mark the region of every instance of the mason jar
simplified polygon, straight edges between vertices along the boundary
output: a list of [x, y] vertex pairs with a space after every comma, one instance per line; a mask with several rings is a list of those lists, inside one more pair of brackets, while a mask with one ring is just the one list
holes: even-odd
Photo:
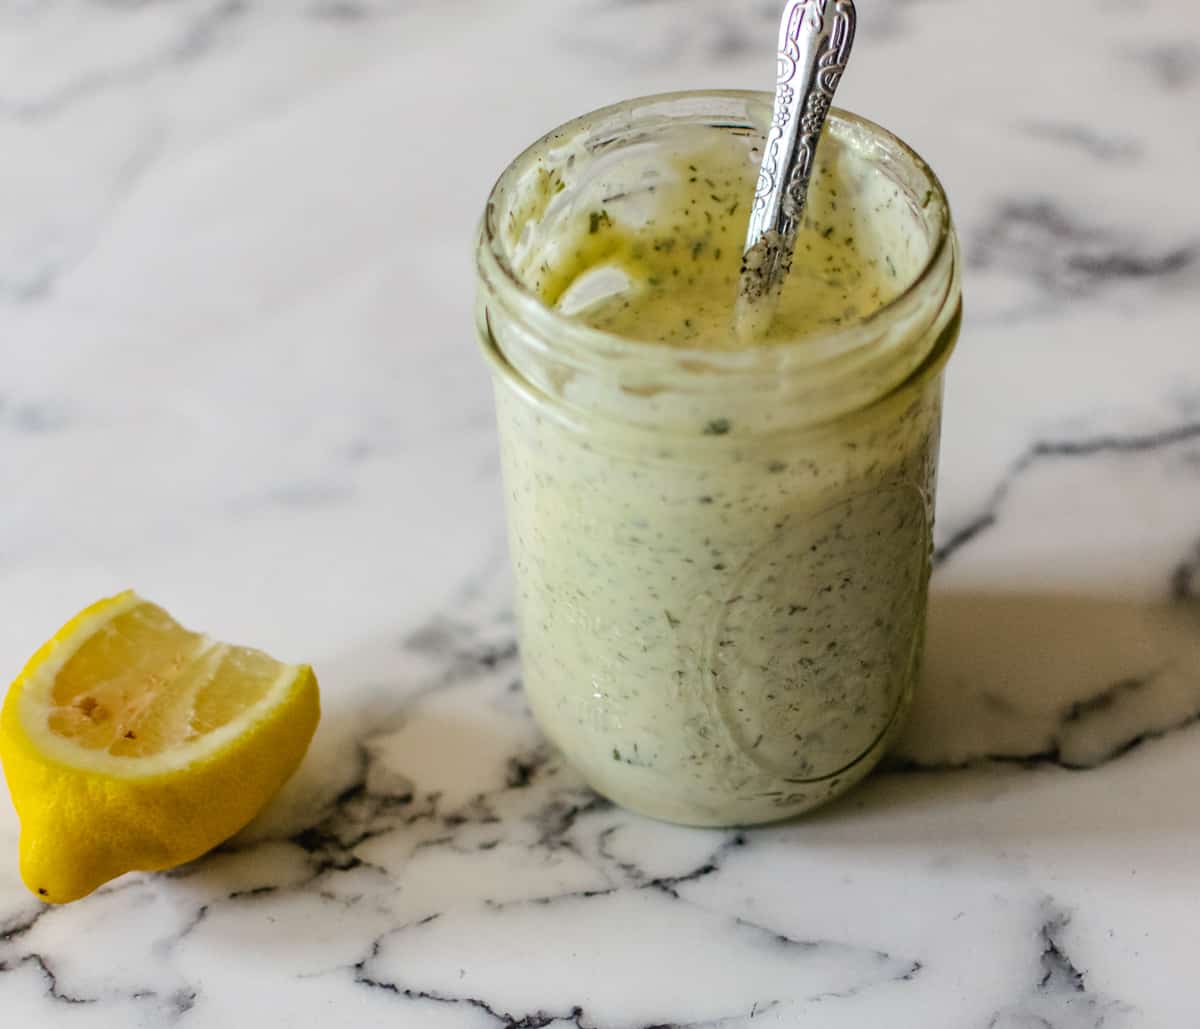
[[872, 219], [888, 219], [887, 255], [913, 269], [912, 281], [886, 306], [816, 336], [722, 351], [686, 349], [619, 337], [590, 327], [541, 300], [530, 270], [552, 264], [561, 220], [600, 192], [609, 198], [644, 187], [656, 142], [694, 125], [729, 133], [740, 145], [762, 138], [772, 108], [769, 94], [721, 91], [660, 95], [607, 107], [559, 128], [521, 154], [500, 177], [488, 201], [478, 243], [477, 330], [493, 372], [525, 691], [540, 726], [593, 788], [620, 804], [654, 817], [691, 825], [740, 825], [779, 819], [809, 810], [849, 789], [877, 763], [901, 727], [919, 672], [930, 567], [943, 369], [956, 341], [961, 315], [958, 249], [944, 192], [929, 166], [897, 137], [855, 114], [832, 111], [821, 150], [849, 148], [865, 161]]

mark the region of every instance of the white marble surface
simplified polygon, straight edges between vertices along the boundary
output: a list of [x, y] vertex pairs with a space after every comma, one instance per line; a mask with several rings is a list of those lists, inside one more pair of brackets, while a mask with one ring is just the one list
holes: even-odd
[[935, 163], [953, 200], [966, 255], [968, 320], [949, 377], [928, 680], [911, 729], [891, 767], [834, 807], [799, 823], [741, 833], [673, 829], [622, 813], [592, 795], [538, 740], [517, 685], [489, 387], [470, 330], [472, 228], [491, 180], [519, 147], [562, 119], [624, 96], [672, 88], [769, 85], [775, 2], [716, 0], [316, 0], [287, 4], [259, 0], [10, 0], [0, 6], [0, 667], [12, 671], [70, 611], [130, 584], [195, 626], [317, 664], [327, 712], [312, 754], [282, 798], [240, 839], [173, 875], [127, 877], [67, 909], [41, 908], [17, 880], [15, 816], [0, 808], [0, 1021], [25, 1026], [383, 1025], [440, 1029], [891, 1026], [918, 1029], [1121, 1029], [1198, 1025], [1200, 728], [1200, 541], [1200, 18], [1190, 0], [1083, 0], [1017, 5], [981, 0], [860, 0], [862, 30], [841, 100], [903, 134]]

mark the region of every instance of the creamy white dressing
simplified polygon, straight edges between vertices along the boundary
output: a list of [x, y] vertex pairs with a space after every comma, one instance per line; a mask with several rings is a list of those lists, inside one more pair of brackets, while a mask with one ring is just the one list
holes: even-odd
[[[600, 410], [599, 392], [575, 372], [515, 375], [516, 357], [497, 380], [497, 401], [526, 690], [539, 722], [596, 789], [628, 807], [691, 825], [767, 821], [811, 808], [849, 787], [877, 761], [907, 708], [919, 655], [931, 545], [932, 497], [940, 407], [940, 375], [912, 376], [875, 403], [828, 422], [796, 430], [795, 392], [710, 391], [694, 398], [662, 373], [646, 388], [622, 388], [628, 411]], [[599, 172], [551, 185], [551, 201], [522, 229], [516, 264], [528, 288], [575, 320], [646, 346], [685, 348], [685, 354], [737, 350], [732, 320], [741, 248], [754, 182], [754, 155], [746, 138], [706, 127], [673, 127], [659, 148], [640, 148], [623, 168], [611, 157]], [[824, 145], [791, 278], [764, 350], [862, 323], [911, 284], [930, 255], [918, 198], [905, 194], [852, 146]], [[848, 355], [833, 389], [850, 389], [857, 357]], [[933, 348], [928, 339], [913, 339], [914, 363]], [[658, 430], [638, 421], [669, 411]], [[499, 335], [505, 359], [518, 348]], [[623, 353], [617, 376], [637, 359]]]

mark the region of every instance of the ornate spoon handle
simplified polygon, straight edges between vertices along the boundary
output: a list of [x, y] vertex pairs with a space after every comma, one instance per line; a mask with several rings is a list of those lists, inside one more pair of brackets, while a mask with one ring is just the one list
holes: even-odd
[[778, 54], [778, 77], [772, 122], [766, 139], [746, 240], [738, 298], [736, 331], [743, 340], [757, 337], [769, 328], [782, 283], [789, 271], [797, 232], [803, 213], [821, 131], [851, 51], [856, 25], [854, 0], [789, 0], [782, 15]]

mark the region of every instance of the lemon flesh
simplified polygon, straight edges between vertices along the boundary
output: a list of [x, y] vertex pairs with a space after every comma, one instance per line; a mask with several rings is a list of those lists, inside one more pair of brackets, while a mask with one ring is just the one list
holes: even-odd
[[25, 884], [43, 900], [60, 903], [76, 899], [125, 871], [166, 869], [198, 857], [242, 828], [282, 786], [302, 760], [319, 718], [318, 688], [311, 667], [280, 664], [259, 651], [223, 644], [182, 628], [162, 609], [129, 591], [95, 604], [76, 617], [34, 655], [9, 690], [0, 716], [0, 759], [21, 824], [20, 865]]

